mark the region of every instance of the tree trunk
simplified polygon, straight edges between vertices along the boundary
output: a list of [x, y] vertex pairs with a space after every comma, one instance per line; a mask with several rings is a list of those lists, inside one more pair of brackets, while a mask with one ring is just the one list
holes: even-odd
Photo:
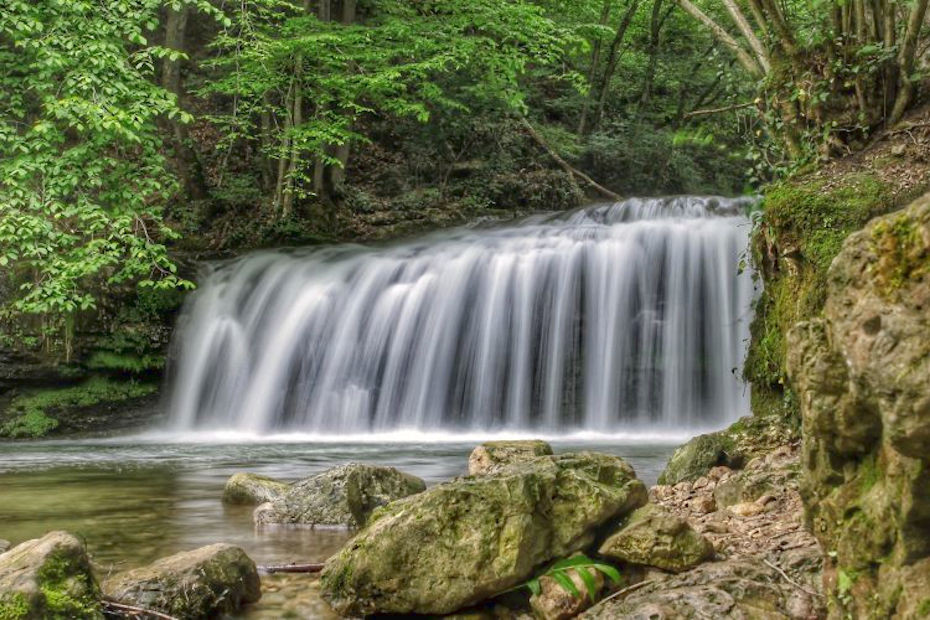
[[928, 0], [917, 0], [916, 4], [910, 9], [906, 31], [902, 42], [898, 59], [899, 74], [898, 79], [898, 91], [892, 112], [888, 120], [888, 124], [892, 125], [900, 121], [904, 114], [908, 109], [913, 101], [914, 87], [912, 76], [914, 72], [916, 51], [919, 34], [927, 12]]
[[607, 95], [613, 75], [616, 69], [620, 56], [620, 46], [639, 5], [639, 0], [632, 0], [618, 27], [609, 49], [607, 64], [604, 71], [601, 82], [599, 91], [597, 111], [592, 124], [592, 130], [596, 129], [601, 120], [606, 102]]
[[[583, 135], [586, 129], [588, 112], [590, 107], [592, 93], [599, 63], [602, 44], [599, 35], [594, 43], [592, 52], [591, 63], [587, 78], [588, 92], [585, 96], [577, 130], [577, 135]], [[604, 26], [608, 24], [612, 0], [605, 0], [598, 25]]]

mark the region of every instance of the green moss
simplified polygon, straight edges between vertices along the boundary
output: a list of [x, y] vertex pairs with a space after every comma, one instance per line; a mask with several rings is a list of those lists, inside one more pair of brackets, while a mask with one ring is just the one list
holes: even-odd
[[883, 294], [889, 297], [911, 281], [922, 277], [930, 271], [930, 263], [919, 223], [914, 221], [909, 214], [903, 213], [896, 217], [879, 222], [872, 230], [872, 248], [880, 258], [876, 267], [876, 273]]
[[873, 452], [865, 458], [859, 466], [858, 475], [860, 479], [862, 493], [866, 492], [875, 486], [883, 477], [883, 473], [876, 462], [876, 457]]
[[872, 173], [853, 173], [840, 180], [828, 180], [814, 176], [792, 178], [770, 186], [764, 194], [763, 214], [754, 230], [752, 244], [753, 259], [764, 280], [764, 290], [757, 302], [751, 332], [751, 343], [744, 368], [744, 376], [753, 386], [753, 411], [762, 414], [775, 414], [799, 418], [797, 401], [788, 387], [785, 363], [787, 353], [785, 335], [795, 323], [821, 314], [825, 300], [828, 268], [848, 235], [861, 228], [872, 218], [893, 209], [897, 201], [891, 188]]
[[157, 389], [155, 385], [130, 381], [116, 381], [99, 377], [95, 377], [79, 385], [66, 388], [40, 390], [26, 393], [15, 398], [10, 404], [7, 411], [8, 420], [0, 427], [0, 435], [13, 438], [36, 437], [45, 436], [59, 425], [55, 412], [66, 409], [87, 407], [106, 402], [118, 402], [141, 397], [152, 393]]
[[45, 599], [46, 619], [95, 619], [103, 617], [99, 607], [99, 590], [88, 571], [75, 571], [75, 562], [83, 561], [64, 551], [59, 551], [47, 559], [37, 575], [40, 589]]
[[28, 601], [22, 593], [16, 592], [0, 595], [0, 620], [24, 620], [29, 617], [31, 609]]
[[923, 599], [918, 606], [917, 611], [918, 615], [923, 616], [930, 616], [930, 598], [926, 599]]

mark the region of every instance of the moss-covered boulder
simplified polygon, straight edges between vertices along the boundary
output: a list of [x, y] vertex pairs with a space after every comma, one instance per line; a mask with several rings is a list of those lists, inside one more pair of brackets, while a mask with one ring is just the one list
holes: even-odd
[[432, 487], [425, 492], [389, 504], [374, 513], [366, 527], [328, 562], [322, 574], [322, 594], [337, 612], [348, 615], [383, 613], [446, 614], [483, 600], [528, 579], [544, 562], [569, 555], [590, 545], [600, 527], [646, 503], [646, 488], [635, 476], [633, 469], [620, 458], [594, 452], [540, 457], [508, 466], [491, 474], [462, 478]]
[[713, 547], [707, 539], [691, 527], [687, 521], [654, 504], [648, 504], [632, 513], [623, 523], [620, 528], [603, 542], [598, 551], [602, 556], [625, 563], [650, 566], [673, 572], [680, 572], [691, 568], [713, 557], [714, 551]]
[[83, 545], [79, 540], [67, 532], [55, 531], [47, 534], [41, 538], [27, 541], [0, 555], [0, 619], [11, 620], [47, 618], [52, 619], [103, 619], [103, 614], [99, 602], [100, 592], [91, 570], [90, 563]]
[[337, 526], [353, 528], [361, 527], [376, 508], [398, 499], [424, 491], [426, 487], [422, 480], [393, 468], [356, 463], [352, 463], [333, 468], [289, 486], [284, 493], [272, 501], [258, 507], [253, 515], [257, 524], [291, 524]]
[[873, 220], [865, 229], [850, 236], [830, 268], [823, 318], [799, 324], [789, 335], [788, 369], [801, 404], [804, 437], [801, 489], [809, 525], [827, 554], [824, 576], [832, 617], [919, 617], [930, 612], [930, 592], [918, 586], [930, 582], [930, 340], [930, 194], [902, 211]]
[[225, 484], [223, 495], [223, 501], [228, 504], [249, 505], [256, 505], [276, 500], [289, 489], [289, 484], [268, 477], [250, 473], [240, 472], [230, 477]]
[[233, 612], [242, 606], [259, 600], [261, 596], [260, 580], [255, 564], [240, 547], [219, 543], [160, 559], [149, 565], [120, 574], [104, 582], [103, 587], [107, 596], [115, 601], [161, 612], [175, 617], [189, 619], [212, 618], [224, 613]]
[[696, 436], [675, 451], [665, 469], [659, 476], [658, 483], [664, 485], [673, 485], [683, 481], [689, 481], [694, 480], [703, 475], [714, 466], [723, 465], [735, 467], [740, 465], [742, 457], [735, 453], [735, 444], [725, 433], [711, 433]]
[[553, 455], [552, 446], [543, 440], [512, 440], [510, 441], [492, 441], [486, 442], [476, 447], [469, 456], [468, 465], [468, 475], [479, 475], [486, 474], [513, 463], [528, 460], [540, 456]]

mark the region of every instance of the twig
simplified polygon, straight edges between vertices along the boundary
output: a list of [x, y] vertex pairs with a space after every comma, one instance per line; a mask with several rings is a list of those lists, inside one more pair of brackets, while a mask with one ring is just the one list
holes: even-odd
[[629, 586], [618, 591], [606, 597], [597, 603], [592, 609], [606, 602], [622, 595], [630, 593], [643, 587], [650, 584], [655, 583], [654, 579], [648, 579]]
[[160, 620], [179, 620], [172, 616], [153, 610], [116, 602], [108, 599], [102, 599], [102, 606], [109, 611], [115, 612], [128, 617], [133, 617], [139, 615], [151, 616]]
[[320, 563], [295, 564], [277, 565], [261, 565], [257, 567], [259, 572], [267, 574], [282, 573], [317, 573], [323, 570], [324, 564]]
[[716, 114], [751, 107], [756, 105], [755, 102], [746, 102], [722, 107], [698, 110], [691, 111], [683, 115], [682, 119], [687, 119], [695, 117]]
[[766, 565], [775, 570], [789, 583], [814, 597], [821, 597], [824, 595], [813, 591], [794, 580], [782, 569], [778, 566], [764, 558], [763, 561]]
[[605, 196], [617, 201], [621, 201], [623, 197], [599, 184], [586, 174], [568, 164], [562, 157], [552, 149], [532, 126], [526, 118], [521, 118], [522, 125], [532, 139], [544, 149], [556, 162], [561, 167], [571, 176], [575, 176], [581, 179]]

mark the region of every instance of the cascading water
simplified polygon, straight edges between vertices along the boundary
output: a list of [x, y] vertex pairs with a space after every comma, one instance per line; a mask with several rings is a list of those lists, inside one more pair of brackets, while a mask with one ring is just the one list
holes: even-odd
[[747, 201], [715, 198], [678, 197], [627, 201], [562, 215], [533, 218], [503, 229], [459, 230], [388, 248], [372, 249], [344, 246], [309, 252], [262, 252], [220, 266], [207, 275], [184, 314], [176, 346], [170, 406], [174, 426], [262, 432], [290, 430], [324, 434], [343, 434], [406, 429], [542, 430], [614, 432], [633, 429], [679, 429], [720, 425], [748, 412], [748, 395], [738, 375], [748, 335], [753, 280], [738, 264], [748, 241]]

